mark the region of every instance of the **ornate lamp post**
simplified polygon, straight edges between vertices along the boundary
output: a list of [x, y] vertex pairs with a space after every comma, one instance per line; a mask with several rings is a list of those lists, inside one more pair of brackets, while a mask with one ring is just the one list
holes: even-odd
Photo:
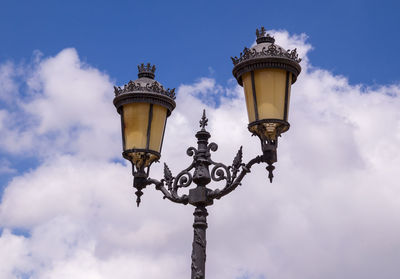
[[[193, 160], [191, 164], [177, 175], [173, 176], [168, 166], [164, 163], [164, 179], [158, 180], [149, 177], [149, 170], [152, 163], [159, 160], [161, 156], [161, 149], [167, 118], [175, 107], [175, 98], [174, 89], [165, 89], [161, 84], [154, 80], [155, 67], [148, 64], [138, 66], [139, 70], [138, 79], [130, 82], [122, 88], [116, 86], [114, 103], [121, 118], [123, 145], [123, 157], [131, 162], [132, 166], [138, 207], [145, 187], [153, 184], [157, 190], [161, 191], [166, 199], [176, 203], [195, 205], [193, 229], [194, 233], [191, 270], [191, 279], [205, 279], [207, 212], [206, 207], [213, 204], [214, 199], [219, 199], [236, 189], [254, 164], [266, 163], [271, 183], [274, 164], [277, 160], [276, 152], [278, 137], [289, 129], [288, 114], [291, 84], [295, 82], [301, 70], [296, 49], [292, 51], [287, 51], [275, 44], [275, 40], [262, 29], [256, 31], [257, 39], [257, 45], [250, 49], [245, 48], [238, 58], [231, 58], [234, 64], [233, 73], [238, 82], [244, 89], [249, 120], [248, 130], [260, 138], [262, 153], [251, 160], [247, 164], [242, 162], [242, 146], [239, 150], [230, 166], [215, 162], [211, 158], [211, 151], [215, 152], [218, 147], [216, 143], [209, 143], [210, 134], [206, 129], [208, 120], [204, 110], [200, 123], [200, 130], [196, 133], [197, 147], [189, 147], [186, 152], [188, 156], [192, 156]], [[206, 186], [212, 181], [224, 181], [224, 186], [220, 189], [211, 189]], [[189, 187], [193, 182], [196, 186], [190, 189], [188, 194], [178, 194], [178, 189]]]

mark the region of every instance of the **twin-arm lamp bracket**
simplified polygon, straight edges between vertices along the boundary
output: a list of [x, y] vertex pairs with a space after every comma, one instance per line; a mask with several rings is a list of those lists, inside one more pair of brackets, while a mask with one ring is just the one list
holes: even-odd
[[[274, 166], [273, 165], [277, 160], [277, 140], [261, 139], [261, 145], [263, 154], [255, 157], [246, 164], [242, 162], [242, 147], [240, 147], [231, 165], [227, 167], [225, 164], [214, 162], [211, 158], [211, 152], [217, 151], [218, 145], [213, 142], [209, 143], [210, 134], [206, 129], [208, 120], [204, 109], [200, 124], [201, 129], [196, 133], [197, 143], [197, 148], [193, 147], [189, 147], [186, 152], [188, 156], [193, 157], [192, 163], [185, 169], [181, 171], [178, 175], [174, 176], [168, 166], [164, 162], [164, 179], [158, 180], [149, 177], [149, 170], [150, 166], [146, 168], [143, 166], [138, 167], [133, 164], [134, 187], [136, 188], [137, 204], [139, 206], [143, 194], [142, 190], [148, 186], [154, 184], [156, 189], [163, 193], [164, 198], [176, 203], [186, 204], [190, 204], [194, 206], [207, 206], [213, 204], [213, 199], [219, 199], [228, 194], [237, 188], [246, 174], [250, 172], [251, 167], [255, 164], [266, 163], [270, 181], [272, 182]], [[222, 189], [210, 189], [206, 186], [212, 181], [218, 182], [223, 180], [225, 184]], [[180, 195], [178, 192], [180, 188], [188, 188], [192, 183], [196, 184], [196, 188], [190, 189], [188, 195], [184, 194]]]
[[[245, 47], [239, 57], [231, 57], [234, 67], [232, 72], [239, 85], [244, 87], [245, 96], [249, 119], [248, 129], [254, 135], [258, 136], [261, 142], [262, 154], [257, 156], [246, 163], [242, 163], [243, 151], [240, 147], [231, 165], [215, 162], [211, 158], [211, 153], [217, 151], [218, 145], [213, 142], [209, 143], [210, 134], [206, 129], [208, 121], [204, 110], [200, 123], [200, 130], [196, 133], [197, 147], [189, 147], [185, 153], [194, 159], [189, 166], [174, 177], [168, 166], [164, 163], [164, 177], [160, 180], [149, 177], [149, 172], [152, 162], [157, 161], [161, 155], [162, 140], [164, 133], [161, 128], [165, 129], [166, 119], [175, 107], [175, 96], [174, 89], [164, 89], [154, 78], [155, 67], [148, 64], [138, 66], [139, 73], [137, 81], [131, 81], [122, 88], [114, 87], [115, 95], [114, 104], [121, 115], [121, 119], [123, 135], [124, 158], [132, 162], [132, 167], [138, 207], [145, 187], [152, 185], [163, 194], [164, 198], [176, 203], [195, 205], [193, 226], [194, 230], [193, 246], [191, 258], [192, 279], [205, 279], [207, 214], [207, 206], [211, 205], [215, 199], [219, 199], [233, 191], [239, 186], [254, 164], [266, 163], [270, 183], [273, 178], [274, 163], [277, 162], [277, 148], [279, 136], [289, 129], [288, 114], [291, 84], [295, 82], [301, 70], [299, 57], [296, 50], [286, 50], [275, 44], [275, 39], [266, 33], [265, 27], [256, 30], [257, 44], [250, 49]], [[218, 182], [222, 181], [226, 184], [222, 188], [211, 189], [206, 186], [212, 181]], [[159, 120], [165, 118], [164, 126], [152, 123], [153, 116]], [[188, 194], [178, 193], [183, 188], [189, 188], [193, 182], [196, 186], [189, 189]], [[160, 145], [154, 143], [157, 139], [161, 139]]]

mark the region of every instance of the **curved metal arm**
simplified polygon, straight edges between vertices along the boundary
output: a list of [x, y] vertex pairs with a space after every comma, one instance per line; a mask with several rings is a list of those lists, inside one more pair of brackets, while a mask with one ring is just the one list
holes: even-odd
[[[139, 168], [133, 168], [134, 186], [136, 188], [137, 202], [139, 207], [142, 191], [146, 186], [154, 184], [156, 189], [163, 193], [163, 198], [176, 203], [185, 204], [190, 204], [196, 207], [194, 214], [195, 218], [193, 223], [194, 233], [192, 255], [192, 279], [204, 279], [205, 275], [206, 247], [207, 211], [206, 207], [212, 204], [214, 199], [219, 199], [233, 191], [238, 187], [245, 176], [254, 164], [263, 162], [268, 164], [267, 169], [269, 173], [269, 178], [272, 183], [272, 172], [274, 168], [273, 163], [276, 162], [276, 156], [277, 140], [271, 141], [267, 139], [261, 139], [261, 142], [263, 154], [256, 157], [251, 160], [246, 164], [242, 163], [242, 146], [238, 151], [231, 166], [227, 166], [222, 163], [214, 162], [211, 158], [211, 152], [217, 151], [218, 145], [214, 142], [209, 143], [210, 134], [205, 128], [208, 121], [203, 110], [203, 116], [200, 122], [201, 130], [196, 133], [197, 143], [197, 148], [193, 147], [189, 147], [186, 152], [188, 156], [193, 157], [193, 161], [187, 168], [180, 172], [174, 177], [168, 166], [164, 163], [164, 179], [158, 180], [149, 177], [149, 165], [146, 172], [143, 165]], [[210, 189], [206, 186], [212, 181], [219, 182], [225, 180], [225, 184], [222, 189]], [[189, 190], [189, 194], [178, 195], [178, 189], [189, 187], [193, 182], [197, 186]]]
[[[217, 181], [226, 180], [225, 186], [221, 189], [210, 190], [207, 195], [210, 200], [219, 199], [228, 194], [237, 188], [247, 173], [249, 173], [252, 165], [267, 161], [263, 155], [255, 157], [246, 164], [242, 163], [242, 148], [241, 146], [231, 166], [228, 167], [221, 163], [216, 163], [210, 160], [210, 164], [214, 165], [211, 171], [211, 179]], [[151, 178], [146, 178], [146, 185], [154, 184], [156, 189], [162, 192], [164, 196], [164, 198], [176, 203], [185, 204], [185, 205], [189, 203], [189, 196], [185, 194], [181, 196], [178, 195], [178, 189], [181, 188], [188, 187], [193, 180], [192, 176], [189, 171], [195, 167], [193, 162], [189, 167], [182, 171], [174, 178], [169, 168], [164, 162], [164, 177], [161, 181]], [[189, 147], [188, 154], [191, 149]]]
[[[264, 162], [264, 160], [262, 156], [258, 156], [250, 160], [247, 164], [243, 164], [240, 162], [236, 163], [240, 166], [242, 166], [242, 170], [238, 176], [236, 177], [238, 170], [234, 165], [231, 167], [233, 174], [231, 182], [226, 185], [222, 190], [218, 189], [216, 189], [210, 192], [209, 195], [210, 198], [215, 199], [213, 198], [219, 199], [224, 196], [228, 194], [234, 190], [240, 185], [242, 180], [247, 173], [249, 173], [252, 166], [257, 163], [258, 164], [262, 162]], [[238, 153], [241, 157], [241, 152], [242, 148], [241, 147]], [[234, 163], [235, 165], [235, 160]]]
[[[214, 162], [211, 158], [211, 152], [217, 151], [218, 145], [213, 142], [209, 143], [210, 134], [205, 128], [208, 121], [203, 111], [203, 116], [200, 122], [201, 130], [196, 133], [197, 143], [197, 148], [193, 147], [189, 147], [186, 152], [188, 156], [193, 157], [192, 163], [185, 169], [180, 172], [174, 177], [168, 166], [164, 163], [164, 178], [160, 180], [149, 178], [149, 166], [146, 173], [143, 167], [133, 172], [137, 198], [138, 206], [140, 202], [140, 196], [144, 194], [142, 191], [147, 185], [154, 184], [156, 189], [162, 192], [165, 198], [177, 203], [186, 204], [190, 204], [196, 206], [207, 206], [212, 204], [214, 199], [219, 199], [228, 194], [237, 188], [246, 174], [250, 172], [250, 169], [254, 164], [263, 162], [268, 164], [267, 169], [269, 173], [269, 178], [272, 183], [272, 172], [274, 168], [273, 163], [276, 162], [276, 154], [277, 140], [272, 142], [263, 140], [261, 141], [263, 154], [258, 156], [251, 160], [246, 164], [242, 163], [242, 146], [238, 151], [231, 166], [227, 166], [222, 163]], [[222, 189], [210, 189], [206, 186], [212, 181], [219, 182], [225, 180], [225, 184]], [[178, 195], [179, 188], [188, 188], [193, 182], [197, 186], [189, 190], [189, 194]]]
[[179, 196], [175, 193], [169, 191], [164, 185], [164, 179], [160, 180], [162, 181], [155, 180], [157, 179], [148, 178], [147, 181], [147, 185], [149, 185], [154, 184], [156, 189], [160, 191], [164, 194], [164, 199], [168, 199], [172, 201], [172, 202], [184, 204], [186, 205], [188, 202], [188, 196], [186, 195]]

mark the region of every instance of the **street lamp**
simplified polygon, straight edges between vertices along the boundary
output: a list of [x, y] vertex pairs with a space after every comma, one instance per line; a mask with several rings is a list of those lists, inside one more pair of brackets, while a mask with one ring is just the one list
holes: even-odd
[[[215, 162], [211, 158], [211, 151], [215, 152], [218, 148], [218, 144], [208, 141], [211, 136], [206, 129], [208, 120], [204, 110], [200, 123], [200, 130], [196, 133], [197, 147], [189, 147], [186, 152], [188, 156], [193, 156], [193, 161], [188, 167], [174, 177], [168, 166], [164, 163], [164, 179], [158, 180], [148, 177], [151, 164], [160, 159], [162, 145], [167, 118], [175, 107], [175, 95], [174, 90], [166, 89], [154, 79], [155, 75], [155, 66], [140, 64], [138, 68], [139, 72], [137, 80], [131, 81], [123, 87], [114, 87], [115, 95], [114, 103], [121, 118], [121, 122], [123, 145], [123, 157], [131, 162], [132, 167], [138, 207], [145, 187], [154, 184], [156, 189], [162, 192], [165, 198], [176, 203], [195, 205], [193, 229], [194, 233], [192, 254], [191, 279], [205, 279], [205, 274], [207, 211], [206, 207], [213, 204], [214, 199], [219, 199], [236, 189], [254, 164], [267, 163], [268, 176], [271, 182], [273, 177], [272, 173], [277, 157], [276, 153], [278, 137], [289, 129], [288, 114], [291, 84], [295, 82], [301, 70], [300, 63], [296, 50], [286, 50], [275, 44], [275, 40], [262, 28], [256, 31], [257, 39], [257, 44], [250, 49], [245, 48], [239, 57], [231, 58], [234, 64], [233, 73], [239, 84], [244, 87], [244, 91], [249, 121], [248, 128], [251, 133], [258, 136], [261, 142], [262, 154], [252, 159], [246, 164], [242, 162], [242, 146], [239, 150], [230, 166]], [[220, 189], [211, 189], [206, 187], [212, 180], [217, 182], [224, 181], [224, 186]], [[178, 194], [179, 189], [189, 187], [193, 182], [197, 186], [188, 190], [190, 194]]]
[[121, 116], [122, 139], [123, 145], [123, 157], [132, 163], [137, 198], [137, 204], [139, 205], [141, 196], [144, 192], [140, 191], [145, 187], [151, 163], [159, 160], [161, 156], [161, 150], [167, 118], [175, 107], [175, 96], [174, 89], [169, 89], [165, 90], [161, 84], [154, 80], [155, 74], [155, 66], [147, 65], [142, 64], [138, 66], [138, 79], [133, 82], [131, 81], [122, 88], [118, 87], [114, 87], [115, 93], [114, 105]]
[[244, 87], [245, 96], [249, 122], [248, 127], [249, 131], [260, 138], [263, 153], [267, 164], [270, 182], [272, 182], [274, 166], [272, 164], [277, 161], [276, 151], [277, 147], [278, 137], [289, 129], [288, 115], [291, 84], [295, 82], [301, 70], [299, 63], [302, 60], [298, 58], [296, 48], [292, 51], [286, 50], [275, 44], [275, 39], [266, 33], [265, 27], [263, 27], [256, 31], [257, 38], [255, 46], [251, 49], [245, 48], [239, 57], [231, 58], [234, 64], [233, 73], [239, 84]]

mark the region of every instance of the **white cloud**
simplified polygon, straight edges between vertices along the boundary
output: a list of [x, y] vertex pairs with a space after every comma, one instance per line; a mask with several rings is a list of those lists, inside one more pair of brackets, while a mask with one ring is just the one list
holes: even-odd
[[[400, 209], [400, 190], [397, 184], [397, 169], [400, 163], [400, 88], [395, 85], [372, 88], [349, 85], [347, 79], [312, 66], [306, 57], [302, 63], [303, 70], [292, 90], [290, 118], [291, 129], [281, 138], [273, 185], [268, 182], [264, 166], [256, 165], [237, 190], [209, 208], [207, 271], [208, 278], [261, 278], [376, 278], [395, 279], [399, 273], [398, 260], [400, 256], [400, 222], [397, 213]], [[121, 146], [118, 116], [112, 104], [112, 84], [105, 74], [81, 62], [75, 50], [67, 49], [53, 57], [38, 61], [27, 84], [31, 91], [27, 98], [19, 97], [17, 109], [0, 111], [1, 148], [12, 153], [35, 156], [41, 159], [41, 166], [14, 178], [4, 192], [0, 208], [0, 226], [4, 228], [0, 241], [0, 260], [7, 264], [0, 267], [0, 278], [20, 278], [22, 273], [34, 278], [189, 278], [192, 234], [192, 207], [168, 203], [154, 188], [146, 189], [141, 207], [136, 209], [129, 166], [111, 162], [111, 158], [119, 158]], [[259, 154], [259, 142], [246, 131], [247, 119], [241, 87], [225, 88], [209, 78], [203, 78], [191, 85], [182, 85], [178, 90], [177, 107], [168, 121], [161, 162], [166, 160], [174, 174], [188, 165], [191, 159], [186, 154], [186, 147], [197, 144], [194, 135], [204, 107], [207, 111], [212, 139], [221, 146], [213, 155], [215, 160], [230, 164], [239, 146], [243, 145], [245, 162]], [[272, 31], [278, 43], [286, 48], [297, 48], [302, 57], [311, 49], [305, 35], [291, 36], [285, 31]], [[150, 175], [157, 177], [162, 176], [162, 164], [154, 164]], [[15, 227], [30, 231], [28, 236], [17, 236], [11, 232]]]
[[[6, 136], [0, 139], [0, 148], [18, 154], [23, 153], [41, 157], [72, 153], [72, 154], [83, 157], [111, 158], [117, 149], [114, 142], [121, 139], [117, 136], [118, 127], [114, 125], [118, 118], [113, 107], [109, 105], [112, 100], [112, 84], [107, 76], [97, 70], [82, 63], [74, 49], [65, 49], [56, 56], [35, 63], [35, 68], [22, 76], [30, 75], [26, 81], [29, 91], [28, 97], [17, 101], [18, 107], [10, 111], [0, 113], [1, 128]], [[101, 142], [98, 138], [102, 138]]]

